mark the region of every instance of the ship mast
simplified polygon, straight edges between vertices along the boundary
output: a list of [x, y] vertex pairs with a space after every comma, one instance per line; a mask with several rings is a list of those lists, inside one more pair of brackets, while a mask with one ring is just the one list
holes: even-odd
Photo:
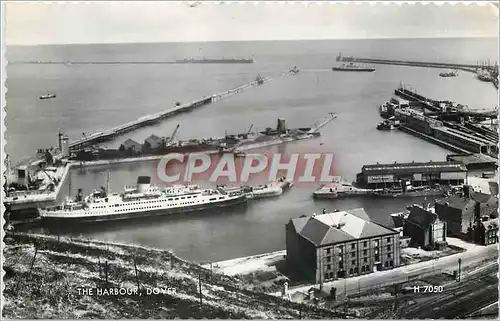
[[110, 173], [111, 172], [107, 171], [106, 180], [106, 194], [109, 195], [109, 187]]
[[68, 174], [68, 198], [72, 199], [71, 198], [71, 192], [72, 186], [71, 171], [69, 171]]

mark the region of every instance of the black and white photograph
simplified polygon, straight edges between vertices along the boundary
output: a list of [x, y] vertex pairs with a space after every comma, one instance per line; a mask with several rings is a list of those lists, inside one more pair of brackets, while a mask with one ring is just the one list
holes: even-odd
[[239, 1], [2, 1], [2, 128], [2, 281], [1, 319], [498, 319], [498, 208], [499, 4], [493, 1], [459, 2]]

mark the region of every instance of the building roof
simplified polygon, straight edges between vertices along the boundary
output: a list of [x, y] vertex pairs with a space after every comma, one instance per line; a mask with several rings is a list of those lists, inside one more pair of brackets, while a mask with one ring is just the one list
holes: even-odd
[[439, 204], [445, 206], [453, 207], [453, 208], [461, 210], [468, 206], [468, 205], [473, 206], [476, 201], [482, 204], [481, 208], [486, 207], [496, 208], [498, 205], [498, 199], [492, 195], [478, 192], [471, 191], [470, 198], [462, 197], [455, 195], [435, 201]]
[[297, 233], [317, 246], [335, 243], [339, 243], [362, 238], [374, 237], [380, 235], [397, 234], [398, 232], [373, 222], [369, 218], [363, 208], [349, 210], [297, 218], [291, 221]]
[[138, 146], [140, 147], [142, 145], [137, 142], [131, 139], [127, 139], [122, 145], [127, 148], [127, 147]]
[[423, 229], [426, 229], [435, 222], [438, 217], [437, 214], [434, 213], [423, 208], [415, 205], [411, 207], [409, 216], [406, 219], [406, 221]]
[[482, 222], [481, 223], [486, 231], [488, 230], [497, 229], [498, 229], [498, 223], [499, 223], [498, 219], [490, 219], [490, 220]]
[[150, 144], [161, 144], [162, 140], [162, 138], [156, 135], [152, 134], [152, 135], [147, 138], [146, 138], [145, 142], [148, 142]]
[[411, 173], [409, 174], [418, 173], [426, 173], [449, 172], [466, 172], [467, 170], [466, 166], [462, 163], [458, 162], [435, 162], [419, 163], [415, 162], [409, 163], [395, 163], [393, 164], [384, 164], [364, 165], [362, 168], [362, 172], [367, 175], [393, 174], [394, 173]]

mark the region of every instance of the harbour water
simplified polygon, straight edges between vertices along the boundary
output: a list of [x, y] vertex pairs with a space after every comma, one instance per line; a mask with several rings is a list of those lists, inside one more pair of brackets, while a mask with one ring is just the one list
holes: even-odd
[[[173, 60], [193, 56], [254, 56], [254, 64], [108, 65], [38, 65], [17, 63], [7, 66], [7, 151], [13, 162], [34, 154], [35, 149], [56, 146], [57, 130], [65, 131], [74, 141], [83, 134], [102, 130], [173, 106], [177, 101], [185, 102], [213, 94], [253, 80], [259, 72], [262, 76], [276, 75], [295, 66], [300, 69], [299, 75], [279, 77], [268, 83], [192, 112], [176, 116], [157, 125], [143, 128], [104, 145], [111, 148], [130, 138], [140, 142], [150, 135], [169, 136], [179, 123], [178, 139], [186, 139], [244, 132], [253, 124], [258, 130], [274, 126], [278, 117], [285, 118], [289, 127], [310, 126], [332, 111], [339, 117], [321, 130], [322, 137], [269, 148], [276, 152], [299, 152], [307, 149], [335, 154], [335, 172], [352, 181], [362, 165], [377, 162], [445, 160], [448, 151], [405, 133], [377, 131], [376, 126], [380, 121], [377, 106], [389, 99], [395, 89], [402, 82], [430, 98], [456, 101], [475, 109], [493, 109], [498, 103], [497, 91], [492, 84], [478, 81], [473, 73], [460, 72], [458, 77], [448, 78], [439, 77], [440, 70], [434, 69], [379, 65], [374, 73], [336, 73], [331, 70], [337, 54], [393, 59], [471, 63], [481, 60], [496, 60], [498, 46], [497, 39], [432, 39], [402, 40], [385, 40], [246, 42], [159, 44], [83, 45], [20, 47], [7, 47], [7, 58], [12, 62], [40, 60], [77, 61]], [[389, 214], [400, 211], [409, 203], [424, 200], [392, 199], [373, 199], [313, 200], [312, 195], [317, 186], [293, 188], [278, 198], [250, 202], [246, 208], [225, 209], [222, 213], [204, 213], [170, 219], [91, 226], [65, 232], [73, 235], [105, 240], [139, 244], [171, 249], [181, 257], [199, 262], [208, 262], [285, 249], [284, 225], [290, 218], [334, 208], [343, 209], [363, 207], [374, 221], [384, 224], [391, 224]], [[134, 183], [139, 175], [155, 175], [157, 161], [73, 170], [71, 176], [72, 196], [79, 187], [88, 192], [104, 183], [106, 171], [110, 170], [110, 187], [114, 192]], [[48, 92], [57, 93], [57, 99], [39, 100], [38, 96]], [[69, 186], [64, 186], [61, 198], [67, 194]]]

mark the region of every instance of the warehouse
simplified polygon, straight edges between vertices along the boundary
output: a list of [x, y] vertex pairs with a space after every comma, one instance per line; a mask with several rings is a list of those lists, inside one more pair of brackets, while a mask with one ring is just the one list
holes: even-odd
[[287, 263], [288, 267], [300, 275], [301, 279], [319, 283], [327, 282], [342, 278], [360, 275], [393, 268], [399, 266], [400, 249], [399, 232], [375, 223], [371, 221], [363, 208], [348, 210], [291, 219], [286, 226], [286, 237]]
[[429, 186], [437, 184], [450, 185], [460, 185], [464, 183], [467, 175], [467, 170], [464, 164], [457, 162], [432, 162], [420, 163], [415, 162], [409, 163], [401, 163], [366, 165], [362, 166], [362, 172], [357, 174], [357, 185], [368, 188], [384, 188], [396, 185], [400, 185], [402, 181], [409, 182], [414, 186]]

